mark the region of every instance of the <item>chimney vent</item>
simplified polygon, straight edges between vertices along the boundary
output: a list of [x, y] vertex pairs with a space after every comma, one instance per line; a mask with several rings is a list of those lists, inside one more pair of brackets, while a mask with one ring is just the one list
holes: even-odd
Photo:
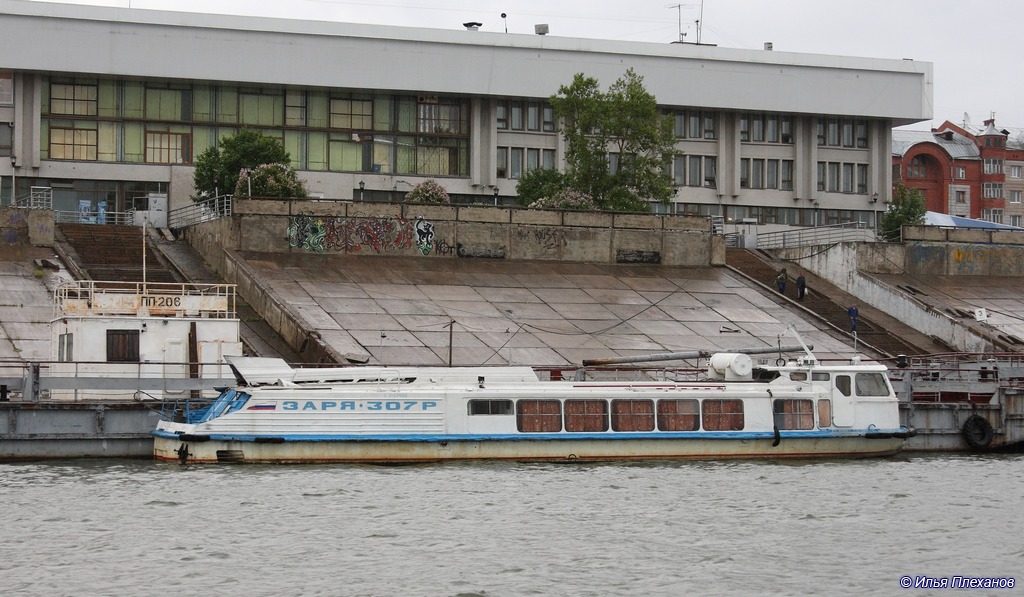
[[548, 24], [535, 24], [535, 35], [545, 35], [549, 33], [549, 28]]

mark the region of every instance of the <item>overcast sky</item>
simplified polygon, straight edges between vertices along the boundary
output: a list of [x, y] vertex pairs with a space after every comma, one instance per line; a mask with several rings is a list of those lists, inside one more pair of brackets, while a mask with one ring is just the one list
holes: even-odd
[[69, 3], [104, 5], [141, 10], [152, 9], [398, 25], [460, 30], [464, 21], [480, 21], [482, 31], [534, 34], [534, 24], [549, 24], [550, 35], [664, 43], [678, 40], [682, 31], [686, 42], [697, 42], [697, 20], [701, 19], [700, 42], [733, 48], [760, 49], [771, 41], [775, 51], [918, 60], [934, 64], [934, 121], [903, 127], [923, 131], [946, 120], [961, 124], [966, 112], [972, 124], [979, 125], [994, 112], [998, 126], [1024, 128], [1024, 79], [1021, 75], [1017, 30], [1024, 22], [1024, 2], [1017, 0], [855, 0], [695, 0], [679, 2], [669, 0], [430, 0], [421, 3], [414, 0], [351, 1], [347, 0], [63, 0]]

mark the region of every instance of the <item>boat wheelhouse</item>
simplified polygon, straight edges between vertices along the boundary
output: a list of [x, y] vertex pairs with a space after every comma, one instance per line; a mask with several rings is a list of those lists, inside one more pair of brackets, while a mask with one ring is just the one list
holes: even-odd
[[754, 366], [748, 354], [714, 354], [704, 375], [691, 381], [620, 382], [591, 380], [544, 380], [529, 367], [390, 368], [380, 367], [311, 368], [294, 369], [279, 359], [229, 358], [240, 384], [224, 390], [213, 403], [196, 411], [186, 405], [161, 421], [154, 432], [154, 458], [187, 462], [364, 462], [389, 463], [489, 459], [543, 461], [687, 458], [695, 459], [756, 458], [865, 457], [892, 455], [912, 433], [900, 425], [897, 401], [883, 365], [861, 363], [857, 358], [839, 365], [821, 365], [811, 354], [774, 366]]
[[173, 399], [193, 395], [196, 380], [207, 379], [207, 389], [232, 378], [225, 357], [244, 354], [235, 309], [235, 285], [211, 284], [93, 281], [74, 281], [58, 287], [54, 294], [54, 316], [51, 322], [51, 342], [54, 361], [48, 364], [43, 378], [51, 399], [68, 401], [97, 400]]

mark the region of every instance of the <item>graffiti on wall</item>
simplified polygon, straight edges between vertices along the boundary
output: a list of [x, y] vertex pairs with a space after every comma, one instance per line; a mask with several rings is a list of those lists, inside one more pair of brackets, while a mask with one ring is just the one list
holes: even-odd
[[373, 251], [378, 254], [401, 252], [415, 247], [424, 256], [434, 252], [441, 254], [451, 253], [444, 241], [435, 241], [434, 224], [419, 216], [415, 221], [396, 217], [356, 218], [335, 218], [300, 214], [290, 218], [287, 233], [288, 246], [319, 253], [330, 251], [353, 253]]
[[544, 227], [546, 228], [520, 228], [516, 230], [516, 236], [519, 241], [527, 241], [532, 240], [537, 243], [546, 251], [556, 251], [567, 246], [567, 241], [565, 232], [560, 229]]

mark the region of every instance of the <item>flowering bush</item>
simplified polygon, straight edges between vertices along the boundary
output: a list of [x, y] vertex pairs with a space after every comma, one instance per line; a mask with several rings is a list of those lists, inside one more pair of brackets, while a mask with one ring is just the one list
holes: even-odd
[[445, 189], [439, 183], [432, 179], [428, 179], [414, 187], [405, 197], [404, 201], [407, 203], [447, 205], [451, 203], [450, 197]]
[[563, 189], [550, 196], [539, 199], [531, 203], [528, 207], [533, 208], [560, 209], [583, 210], [594, 211], [598, 208], [592, 197], [588, 195], [572, 189]]
[[303, 184], [298, 178], [296, 171], [289, 165], [281, 163], [270, 163], [261, 165], [251, 169], [244, 168], [240, 170], [238, 182], [234, 190], [234, 197], [267, 197], [290, 198], [303, 198], [307, 196], [307, 192]]

